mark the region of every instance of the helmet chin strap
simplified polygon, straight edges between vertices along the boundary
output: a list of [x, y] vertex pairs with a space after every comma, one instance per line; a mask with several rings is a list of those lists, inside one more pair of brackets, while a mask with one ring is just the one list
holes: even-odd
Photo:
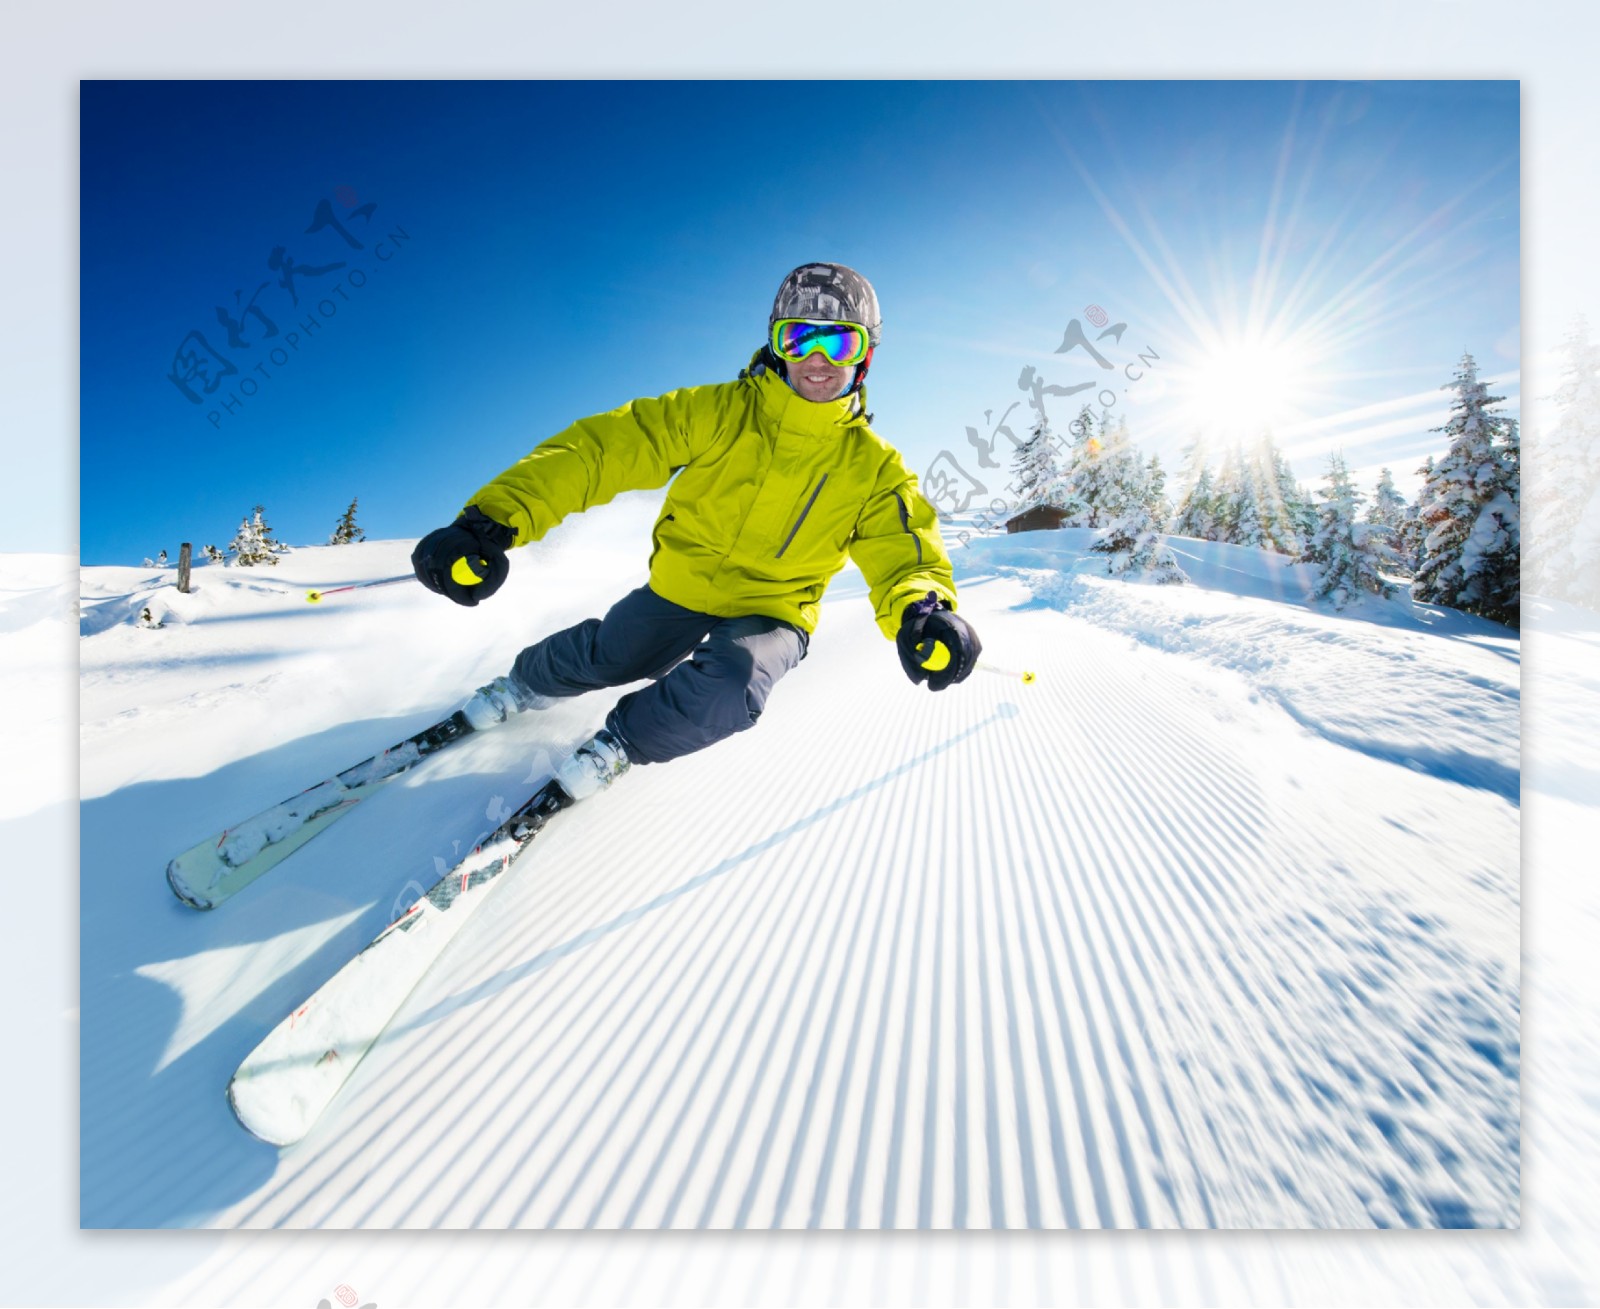
[[855, 372], [851, 385], [844, 394], [849, 394], [860, 391], [862, 387], [872, 360], [874, 347], [869, 345], [866, 353], [860, 364], [855, 367]]

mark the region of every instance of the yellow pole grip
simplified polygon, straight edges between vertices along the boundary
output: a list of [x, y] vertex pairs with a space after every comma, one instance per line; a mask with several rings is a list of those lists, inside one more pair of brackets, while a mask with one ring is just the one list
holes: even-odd
[[950, 651], [944, 643], [928, 638], [915, 647], [920, 666], [929, 671], [939, 671], [947, 667], [951, 660]]

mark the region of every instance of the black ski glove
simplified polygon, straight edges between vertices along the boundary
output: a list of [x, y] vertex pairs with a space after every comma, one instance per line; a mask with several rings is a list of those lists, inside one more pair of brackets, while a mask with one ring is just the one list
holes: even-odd
[[[913, 603], [905, 609], [896, 642], [899, 655], [908, 677], [916, 684], [926, 680], [930, 690], [939, 691], [966, 678], [975, 667], [982, 648], [977, 633], [935, 593], [931, 590], [925, 599]], [[948, 662], [941, 667], [924, 667], [925, 660], [937, 665], [941, 657], [940, 646], [948, 654]]]
[[470, 506], [449, 526], [435, 530], [422, 538], [412, 553], [411, 559], [416, 577], [427, 587], [461, 605], [474, 606], [497, 591], [509, 575], [509, 563], [506, 552], [516, 539], [514, 530], [487, 517], [475, 506]]

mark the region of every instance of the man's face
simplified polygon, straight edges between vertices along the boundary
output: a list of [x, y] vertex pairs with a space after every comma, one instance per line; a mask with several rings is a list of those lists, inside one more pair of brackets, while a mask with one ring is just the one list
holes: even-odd
[[788, 377], [793, 388], [805, 399], [820, 403], [838, 399], [849, 386], [854, 374], [854, 365], [834, 365], [820, 350], [812, 353], [800, 362], [786, 361]]

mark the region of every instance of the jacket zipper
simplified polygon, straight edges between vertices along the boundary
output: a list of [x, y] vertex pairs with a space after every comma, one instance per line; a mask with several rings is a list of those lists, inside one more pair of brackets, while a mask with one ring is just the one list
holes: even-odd
[[775, 555], [776, 558], [781, 558], [806, 518], [828, 475], [824, 473], [806, 503], [799, 517], [782, 545]]

